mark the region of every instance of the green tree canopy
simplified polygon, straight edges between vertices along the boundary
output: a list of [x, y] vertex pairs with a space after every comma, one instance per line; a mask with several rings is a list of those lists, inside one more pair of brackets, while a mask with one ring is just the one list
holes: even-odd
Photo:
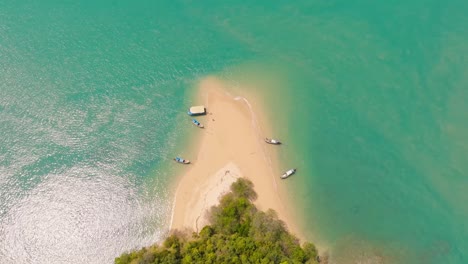
[[279, 219], [274, 211], [270, 209], [266, 212], [258, 211], [252, 203], [257, 197], [251, 181], [241, 178], [231, 185], [231, 192], [222, 197], [218, 206], [211, 207], [209, 220], [211, 224], [206, 226], [198, 233], [188, 236], [175, 230], [161, 245], [157, 245], [124, 254], [115, 259], [115, 264], [158, 264], [169, 263], [174, 264], [181, 263], [186, 264], [198, 263], [202, 264], [217, 263], [230, 263], [234, 264], [255, 263], [317, 263], [317, 250], [313, 244], [307, 242], [301, 247], [297, 238], [288, 232], [283, 222]]

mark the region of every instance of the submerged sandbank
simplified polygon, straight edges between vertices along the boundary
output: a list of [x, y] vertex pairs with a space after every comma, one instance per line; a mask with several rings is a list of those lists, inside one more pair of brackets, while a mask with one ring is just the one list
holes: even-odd
[[207, 108], [208, 112], [206, 116], [198, 118], [205, 128], [199, 142], [196, 157], [190, 157], [193, 162], [181, 177], [177, 188], [171, 228], [200, 230], [206, 223], [206, 212], [212, 206], [218, 203], [218, 198], [224, 193], [229, 192], [229, 186], [239, 177], [245, 177], [253, 182], [259, 198], [254, 202], [260, 210], [272, 209], [276, 211], [280, 219], [284, 221], [291, 232], [301, 237], [293, 220], [288, 213], [282, 189], [279, 185], [281, 183], [279, 178], [280, 172], [271, 164], [277, 164], [273, 147], [265, 144], [259, 123], [264, 124], [266, 122], [259, 122], [253, 113], [248, 101], [242, 98], [232, 96], [227, 93], [223, 81], [213, 77], [209, 77], [200, 81], [199, 88], [199, 99]]

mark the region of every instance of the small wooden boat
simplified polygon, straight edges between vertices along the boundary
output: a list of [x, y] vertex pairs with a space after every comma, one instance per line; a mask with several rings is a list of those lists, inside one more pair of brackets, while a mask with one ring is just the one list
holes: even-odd
[[177, 163], [188, 164], [191, 162], [188, 160], [186, 160], [182, 158], [178, 157], [174, 158], [174, 161], [179, 162]]
[[192, 123], [198, 127], [200, 128], [204, 128], [204, 127], [200, 122], [195, 119], [192, 119]]
[[282, 144], [280, 141], [275, 139], [265, 138], [265, 142], [269, 144], [278, 145]]
[[291, 169], [287, 171], [279, 178], [284, 179], [285, 179], [289, 177], [295, 173], [296, 171], [296, 169]]

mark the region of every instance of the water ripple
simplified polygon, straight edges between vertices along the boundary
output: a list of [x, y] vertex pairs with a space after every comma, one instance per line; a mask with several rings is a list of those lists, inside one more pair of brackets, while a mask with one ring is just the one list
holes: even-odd
[[74, 167], [64, 174], [50, 175], [33, 189], [19, 199], [0, 221], [0, 254], [7, 263], [110, 263], [114, 257], [133, 246], [141, 246], [154, 242], [162, 235], [163, 229], [156, 230], [157, 224], [153, 227], [147, 223], [155, 222], [161, 224], [161, 214], [169, 210], [167, 205], [159, 196], [146, 201], [141, 199], [138, 188], [123, 177], [117, 177], [92, 168], [80, 167]]

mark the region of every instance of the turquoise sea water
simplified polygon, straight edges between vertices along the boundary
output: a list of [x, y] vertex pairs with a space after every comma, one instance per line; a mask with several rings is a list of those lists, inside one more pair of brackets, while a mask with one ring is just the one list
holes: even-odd
[[[157, 241], [167, 229], [173, 193], [170, 188], [177, 171], [171, 167], [170, 158], [184, 151], [184, 137], [191, 127], [184, 112], [192, 102], [193, 80], [214, 73], [234, 82], [256, 84], [265, 101], [277, 135], [287, 142], [280, 153], [283, 166], [297, 166], [300, 173], [286, 183], [297, 206], [293, 209], [307, 237], [330, 249], [332, 263], [468, 263], [468, 142], [468, 77], [468, 16], [468, 2], [459, 0], [439, 1], [276, 1], [107, 1], [0, 1], [0, 258], [2, 263], [110, 263], [120, 252]], [[272, 111], [279, 103], [285, 110], [279, 114]]]

